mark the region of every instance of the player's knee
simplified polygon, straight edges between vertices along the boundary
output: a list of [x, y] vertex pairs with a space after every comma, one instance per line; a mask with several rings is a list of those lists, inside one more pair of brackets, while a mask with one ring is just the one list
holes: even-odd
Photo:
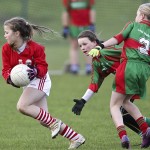
[[22, 104], [18, 103], [17, 104], [17, 109], [20, 113], [25, 114], [26, 114], [26, 106]]

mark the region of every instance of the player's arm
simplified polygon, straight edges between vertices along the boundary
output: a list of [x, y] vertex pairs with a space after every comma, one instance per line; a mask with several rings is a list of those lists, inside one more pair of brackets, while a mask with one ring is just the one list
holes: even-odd
[[41, 78], [43, 78], [46, 74], [48, 70], [48, 65], [46, 61], [46, 56], [44, 51], [44, 47], [42, 46], [38, 46], [36, 52], [35, 50], [34, 56], [35, 66], [32, 66], [31, 69], [35, 69], [35, 67], [37, 71], [36, 76], [36, 77]]
[[9, 79], [10, 73], [12, 68], [10, 64], [10, 56], [9, 49], [8, 51], [6, 46], [6, 45], [2, 47], [2, 75], [7, 82], [8, 77]]
[[69, 15], [68, 11], [65, 11], [65, 9], [62, 13], [62, 26], [65, 27], [69, 27]]
[[94, 32], [95, 32], [95, 28], [96, 18], [96, 12], [94, 7], [94, 3], [91, 3], [90, 16], [90, 24], [89, 29]]
[[114, 37], [111, 38], [103, 43], [101, 43], [103, 44], [99, 46], [102, 48], [113, 46], [118, 44], [118, 40]]
[[77, 115], [80, 115], [83, 108], [86, 102], [93, 96], [94, 92], [92, 90], [88, 89], [87, 90], [81, 99], [76, 99], [72, 100], [76, 103], [75, 104], [72, 109], [72, 112]]
[[89, 1], [90, 9], [90, 22], [94, 24], [95, 24], [96, 20], [96, 16], [95, 5], [95, 0], [91, 0]]
[[67, 38], [70, 32], [69, 27], [69, 13], [66, 11], [65, 10], [62, 14], [62, 27], [63, 25], [62, 36], [65, 38]]
[[97, 50], [96, 48], [92, 49], [91, 50], [88, 54], [92, 56], [93, 57], [95, 57], [99, 55], [98, 50], [100, 50], [104, 48], [111, 47], [109, 46], [114, 46], [121, 43], [123, 41], [128, 37], [128, 35], [132, 29], [134, 25], [132, 24], [134, 23], [131, 22], [127, 23], [121, 32], [113, 37], [102, 43], [99, 43], [99, 49]]
[[2, 68], [3, 66], [2, 71], [2, 75], [6, 81], [6, 83], [11, 85], [17, 88], [19, 88], [19, 87], [15, 85], [12, 81], [10, 77], [10, 73], [12, 69], [11, 65], [10, 64], [10, 54], [8, 49], [10, 49], [5, 46], [3, 46], [2, 49], [2, 64], [3, 64]]
[[104, 49], [103, 48], [112, 46], [118, 44], [118, 42], [116, 38], [112, 37], [112, 38], [102, 43], [99, 43], [99, 46], [97, 46], [94, 48], [90, 50], [88, 54], [93, 57], [99, 57], [100, 55], [100, 50]]
[[119, 44], [125, 40], [127, 38], [128, 38], [129, 33], [130, 33], [134, 26], [132, 22], [130, 22], [126, 24], [123, 29], [120, 33], [114, 36], [108, 40], [101, 44], [103, 45], [99, 46], [103, 48], [113, 46]]
[[105, 79], [101, 77], [98, 72], [96, 66], [93, 72], [92, 79], [91, 83], [85, 93], [82, 97], [81, 99], [74, 99], [75, 104], [72, 109], [72, 112], [77, 115], [80, 115], [82, 110], [84, 106], [91, 98], [94, 94], [95, 93], [97, 92], [101, 85], [104, 80]]
[[68, 37], [70, 31], [69, 30], [69, 25], [70, 19], [69, 12], [68, 8], [69, 8], [68, 4], [69, 2], [65, 0], [64, 1], [64, 10], [63, 10], [61, 18], [62, 22], [62, 28], [63, 26], [62, 35], [65, 39], [66, 38]]

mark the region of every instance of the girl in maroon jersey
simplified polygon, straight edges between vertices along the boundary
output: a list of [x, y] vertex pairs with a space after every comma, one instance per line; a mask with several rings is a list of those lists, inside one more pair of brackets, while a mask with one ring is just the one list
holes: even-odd
[[71, 128], [65, 124], [60, 120], [52, 117], [48, 111], [47, 101], [47, 97], [50, 94], [51, 82], [48, 72], [48, 65], [46, 61], [46, 56], [44, 51], [45, 47], [32, 40], [32, 37], [35, 30], [40, 34], [47, 32], [51, 33], [52, 31], [48, 28], [32, 24], [31, 24], [24, 19], [19, 17], [15, 17], [5, 21], [4, 24], [4, 32], [5, 32], [4, 36], [7, 41], [2, 48], [2, 61], [3, 65], [2, 74], [7, 83], [15, 87], [17, 87], [11, 80], [10, 75], [11, 69], [21, 61], [21, 63], [26, 64], [31, 68], [28, 71], [28, 75], [30, 80], [31, 80], [30, 84], [23, 88], [23, 92], [21, 95], [17, 104], [17, 108], [19, 112], [25, 115], [33, 118], [37, 120], [44, 126], [50, 129], [52, 134], [51, 135], [53, 139], [59, 134], [69, 139], [71, 143], [69, 149], [77, 148], [85, 142], [85, 138], [81, 135], [76, 132]]
[[[79, 51], [78, 47], [77, 38], [78, 34], [82, 31], [87, 30], [95, 31], [95, 17], [96, 15], [94, 5], [95, 7], [95, 0], [62, 0], [63, 6], [64, 6], [64, 10], [62, 13], [62, 18], [63, 32], [62, 34], [64, 38], [70, 37], [70, 47], [69, 58], [70, 56], [69, 64], [67, 64], [66, 69], [66, 71], [70, 71], [69, 72], [74, 74], [78, 74], [80, 69], [79, 58]], [[85, 56], [85, 70], [86, 74], [90, 74], [91, 72], [91, 58], [87, 56]]]
[[[123, 30], [123, 31], [100, 45], [102, 48], [115, 45], [120, 43], [124, 41], [121, 57], [121, 65], [117, 68], [115, 77], [113, 85], [113, 89], [110, 102], [110, 109], [112, 116], [114, 122], [118, 132], [123, 147], [128, 149], [130, 146], [129, 142], [123, 121], [122, 116], [120, 112], [120, 107], [123, 106], [137, 122], [143, 135], [142, 138], [142, 143], [141, 148], [146, 148], [150, 146], [150, 128], [144, 120], [143, 116], [139, 110], [134, 104], [129, 101], [131, 97], [136, 94], [140, 96], [140, 97], [144, 97], [146, 90], [146, 82], [150, 75], [150, 38], [150, 3], [146, 3], [139, 6], [136, 17], [134, 22], [129, 23]], [[94, 55], [95, 50], [91, 50], [90, 55]]]

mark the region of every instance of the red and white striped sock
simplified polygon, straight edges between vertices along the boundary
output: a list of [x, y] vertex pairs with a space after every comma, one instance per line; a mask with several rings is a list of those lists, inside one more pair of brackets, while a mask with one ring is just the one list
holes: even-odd
[[38, 115], [35, 119], [39, 120], [39, 121], [48, 126], [50, 126], [56, 119], [51, 116], [51, 115], [41, 108], [40, 107], [40, 111]]
[[63, 133], [60, 133], [62, 136], [72, 141], [74, 141], [78, 139], [80, 135], [71, 128], [66, 125], [66, 126], [62, 132]]

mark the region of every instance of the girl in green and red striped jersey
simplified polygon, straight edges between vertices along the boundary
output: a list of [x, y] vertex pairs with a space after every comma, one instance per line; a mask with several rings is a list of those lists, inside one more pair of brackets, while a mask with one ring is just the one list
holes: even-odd
[[[139, 6], [136, 17], [134, 22], [131, 22], [125, 26], [125, 28], [118, 34], [101, 44], [100, 43], [100, 48], [108, 47], [114, 45], [119, 44], [124, 41], [124, 44], [122, 49], [121, 58], [121, 62], [118, 68], [117, 68], [115, 77], [113, 85], [113, 89], [110, 102], [110, 109], [113, 120], [118, 132], [119, 136], [121, 140], [122, 147], [129, 149], [130, 145], [129, 139], [127, 135], [120, 110], [120, 107], [123, 106], [130, 114], [136, 121], [139, 126], [142, 133], [142, 141], [141, 148], [146, 148], [150, 146], [150, 129], [144, 119], [143, 116], [137, 107], [133, 103], [129, 102], [133, 95], [139, 95], [140, 97], [144, 97], [146, 90], [146, 82], [150, 75], [150, 18], [150, 3], [146, 3]], [[89, 54], [94, 56], [95, 50], [90, 50]]]
[[[101, 50], [101, 54], [99, 57], [93, 58], [92, 63], [92, 75], [91, 82], [87, 90], [84, 95], [80, 100], [74, 98], [75, 104], [72, 109], [72, 112], [77, 115], [80, 115], [83, 108], [85, 104], [86, 103], [90, 100], [94, 93], [97, 93], [106, 77], [112, 73], [113, 74], [115, 74], [115, 72], [120, 63], [121, 48], [111, 47], [109, 47], [109, 48]], [[89, 30], [84, 30], [86, 31], [81, 32], [78, 37], [78, 43], [83, 53], [87, 55], [90, 50], [96, 46], [97, 46], [103, 41], [100, 41], [96, 35], [96, 34]], [[122, 107], [120, 109], [122, 113], [124, 124], [130, 128], [132, 130], [138, 134], [142, 134], [138, 125], [131, 115]], [[149, 120], [149, 126], [150, 124], [150, 118], [145, 117], [145, 118], [148, 123]]]

